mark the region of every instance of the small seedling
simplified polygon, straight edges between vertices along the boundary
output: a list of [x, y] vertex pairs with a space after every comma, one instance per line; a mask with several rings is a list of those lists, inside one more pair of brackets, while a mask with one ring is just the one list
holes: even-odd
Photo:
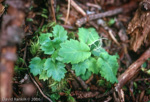
[[99, 36], [95, 29], [93, 28], [85, 29], [87, 28], [79, 28], [78, 35], [78, 40], [70, 39], [68, 37], [67, 32], [62, 26], [58, 25], [57, 25], [53, 27], [53, 29], [52, 33], [42, 33], [39, 37], [40, 48], [47, 57], [42, 58], [42, 56], [40, 57], [35, 57], [31, 59], [29, 67], [31, 73], [36, 76], [36, 75], [40, 75], [40, 79], [47, 80], [48, 78], [52, 78], [56, 81], [60, 81], [65, 77], [65, 73], [67, 73], [67, 71], [65, 68], [67, 63], [68, 65], [72, 64], [72, 70], [74, 70], [76, 75], [76, 76], [80, 76], [86, 79], [92, 74], [89, 73], [96, 74], [101, 74], [101, 76], [112, 83], [118, 82], [116, 76], [118, 68], [118, 64], [117, 60], [118, 56], [116, 55], [109, 55], [107, 51], [104, 51], [106, 50], [102, 48], [102, 40]]

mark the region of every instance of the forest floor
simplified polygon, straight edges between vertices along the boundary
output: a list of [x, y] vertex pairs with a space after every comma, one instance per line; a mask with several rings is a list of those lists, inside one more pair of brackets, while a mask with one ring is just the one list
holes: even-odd
[[[0, 13], [1, 33], [0, 37], [2, 38], [0, 46], [6, 45], [6, 42], [2, 39], [16, 39], [16, 41], [21, 43], [16, 45], [17, 49], [17, 59], [14, 68], [12, 91], [13, 89], [12, 97], [17, 99], [21, 102], [29, 101], [42, 102], [117, 102], [150, 102], [150, 39], [150, 17], [149, 13], [150, 5], [150, 0], [139, 1], [141, 0], [25, 0], [27, 7], [24, 9], [21, 2], [16, 3], [12, 1], [4, 3], [5, 0], [0, 0]], [[11, 18], [5, 15], [9, 15], [17, 14], [13, 8], [21, 9], [18, 14], [24, 10], [25, 14], [18, 15], [15, 17], [21, 17], [15, 21], [8, 23]], [[8, 34], [5, 38], [2, 34], [2, 32]], [[21, 26], [22, 30], [13, 25]], [[8, 37], [10, 33], [12, 37]], [[22, 25], [18, 22], [23, 22]], [[27, 98], [23, 100], [19, 100], [20, 99]], [[19, 38], [15, 37], [19, 35]], [[9, 58], [13, 59], [12, 56]], [[10, 42], [15, 42], [11, 40]]]

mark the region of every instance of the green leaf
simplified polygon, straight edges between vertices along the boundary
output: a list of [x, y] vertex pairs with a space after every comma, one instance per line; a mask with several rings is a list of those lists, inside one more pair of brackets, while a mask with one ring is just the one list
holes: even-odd
[[104, 87], [106, 83], [105, 80], [98, 80], [98, 82], [97, 82], [99, 86], [100, 86]]
[[55, 102], [57, 102], [54, 100], [58, 100], [60, 97], [60, 95], [58, 93], [54, 93], [50, 95], [50, 98]]
[[44, 54], [48, 54], [49, 55], [53, 53], [55, 49], [54, 48], [52, 42], [53, 41], [47, 41], [49, 42], [44, 42], [46, 43], [42, 45], [39, 47], [43, 50], [41, 51], [44, 51]]
[[67, 99], [67, 102], [77, 102], [74, 97], [73, 98], [70, 94]]
[[57, 81], [59, 81], [63, 78], [64, 78], [66, 71], [65, 67], [64, 69], [65, 65], [63, 63], [59, 62], [54, 63], [51, 58], [48, 58], [45, 63], [44, 70], [47, 70], [47, 76], [49, 77], [53, 77], [51, 78]]
[[81, 62], [77, 64], [73, 64], [72, 69], [76, 71], [75, 72], [76, 76], [84, 75], [86, 71], [87, 67], [88, 69], [88, 63], [87, 65], [88, 61], [86, 60], [83, 62]]
[[143, 68], [146, 68], [147, 67], [147, 63], [145, 61], [142, 65]]
[[31, 42], [31, 46], [30, 51], [33, 56], [35, 56], [39, 50], [40, 48], [39, 40], [36, 42]]
[[44, 8], [42, 10], [43, 15], [44, 14], [48, 13], [48, 10]]
[[29, 22], [33, 22], [33, 19], [31, 18], [27, 18], [26, 21]]
[[67, 63], [76, 64], [85, 60], [86, 59], [88, 59], [91, 55], [90, 49], [85, 43], [70, 39], [72, 40], [68, 41], [65, 41], [67, 42], [61, 43], [60, 47], [61, 46], [59, 53], [60, 56], [63, 57], [63, 62]]
[[56, 39], [52, 40], [53, 46], [55, 49], [59, 49], [60, 47], [60, 43], [62, 43], [61, 39], [55, 38]]
[[95, 56], [99, 57], [99, 56], [102, 52], [106, 52], [105, 49], [104, 49], [100, 47], [98, 48], [96, 48], [92, 50], [92, 54]]
[[52, 60], [56, 60], [56, 59], [58, 56], [58, 50], [56, 50], [52, 55], [52, 57], [51, 55]]
[[45, 14], [41, 14], [42, 17], [47, 18], [49, 17]]
[[53, 35], [50, 33], [42, 33], [39, 37], [39, 43], [42, 45], [46, 44], [45, 43], [50, 41], [50, 37]]
[[19, 57], [16, 62], [17, 65], [21, 64], [25, 62], [23, 58]]
[[31, 59], [29, 67], [30, 68], [30, 72], [35, 76], [39, 74], [41, 74], [43, 67], [44, 67], [45, 59], [41, 60], [39, 57], [35, 57]]
[[117, 60], [117, 56], [112, 56], [107, 53], [108, 52], [104, 52], [100, 54], [100, 58], [98, 59], [97, 64], [100, 69], [101, 76], [105, 78], [106, 80], [111, 82], [112, 83], [118, 82], [117, 78], [116, 77], [117, 71], [119, 66]]
[[98, 34], [94, 28], [88, 28], [90, 29], [83, 28], [79, 28], [79, 33], [78, 31], [79, 39], [80, 41], [85, 43], [89, 45], [93, 44], [95, 42], [100, 38]]
[[92, 57], [90, 57], [88, 63], [88, 67], [89, 65], [88, 70], [96, 74], [98, 74], [99, 70], [100, 70], [96, 63], [97, 63], [96, 59]]
[[47, 74], [45, 70], [43, 70], [39, 77], [39, 79], [41, 79], [45, 81], [46, 80], [48, 80]]
[[113, 18], [111, 18], [108, 23], [109, 26], [111, 26], [115, 23], [115, 19]]
[[91, 75], [92, 75], [90, 71], [85, 71], [87, 72], [83, 75], [80, 75], [80, 77], [84, 80], [85, 80], [89, 79]]
[[93, 55], [99, 57], [100, 53], [105, 52], [106, 52], [105, 49], [102, 48], [102, 42], [100, 38], [99, 40], [94, 43], [90, 46], [91, 51]]
[[63, 58], [58, 55], [59, 51], [60, 50], [56, 50], [56, 52], [55, 50], [51, 57], [53, 62], [58, 61], [62, 62], [63, 60]]
[[14, 68], [15, 73], [17, 73], [17, 74], [24, 71], [28, 70], [28, 68], [20, 68], [20, 67], [16, 65]]
[[102, 43], [101, 45], [102, 42], [100, 38], [99, 40], [98, 40], [94, 43], [91, 45], [90, 44], [90, 49], [93, 50], [101, 47]]
[[53, 35], [50, 33], [44, 33], [46, 34], [42, 33], [39, 38], [39, 43], [41, 44], [40, 48], [41, 48], [43, 52], [44, 50], [44, 54], [52, 54], [53, 53], [55, 49], [54, 49], [52, 41], [51, 42], [50, 37]]
[[67, 32], [62, 26], [58, 25], [57, 25], [53, 27], [53, 30], [54, 38], [58, 38], [59, 39], [63, 42], [63, 41], [67, 40], [68, 36], [67, 37]]

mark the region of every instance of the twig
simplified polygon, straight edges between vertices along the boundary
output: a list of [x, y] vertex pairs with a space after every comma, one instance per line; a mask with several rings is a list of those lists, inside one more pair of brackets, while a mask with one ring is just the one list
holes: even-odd
[[29, 75], [31, 79], [34, 83], [44, 98], [45, 98], [50, 102], [54, 102], [44, 94], [37, 83], [36, 82], [32, 77], [30, 73], [28, 72]]
[[100, 29], [99, 28], [98, 24], [97, 26], [95, 22], [91, 21], [88, 23], [97, 29], [96, 30]]
[[78, 29], [74, 27], [75, 26], [67, 25], [60, 25], [67, 29], [74, 30]]
[[110, 94], [112, 94], [115, 90], [116, 89], [111, 89], [109, 92], [102, 94], [96, 96], [97, 99], [100, 98], [107, 96]]
[[80, 27], [88, 21], [94, 20], [99, 18], [106, 17], [113, 16], [122, 12], [123, 12], [123, 8], [118, 8], [113, 10], [112, 10], [101, 13], [89, 15], [80, 19], [77, 20], [76, 23], [77, 26]]
[[79, 77], [76, 76], [72, 70], [71, 72], [72, 74], [75, 78], [80, 84], [84, 90], [87, 90], [88, 89], [88, 85]]
[[120, 44], [114, 36], [114, 31], [109, 27], [107, 25], [105, 21], [101, 19], [99, 19], [99, 26], [100, 24], [103, 28], [104, 27], [105, 30], [107, 30], [109, 35], [115, 43], [119, 46], [120, 46]]
[[144, 99], [145, 94], [145, 90], [143, 90], [140, 95], [139, 102], [142, 102], [143, 97]]
[[69, 17], [70, 9], [70, 1], [72, 0], [68, 0], [68, 6], [67, 15], [65, 21], [65, 26], [67, 22]]
[[54, 0], [49, 0], [48, 2], [50, 3], [51, 7], [51, 8], [53, 19], [56, 23], [56, 19], [54, 7], [54, 2], [55, 4]]
[[74, 0], [71, 0], [71, 5], [80, 13], [84, 16], [86, 16], [86, 15], [85, 11], [74, 2]]
[[121, 75], [120, 75], [118, 79], [118, 83], [115, 88], [118, 93], [118, 94], [121, 99], [121, 95], [120, 97], [121, 94], [121, 91], [120, 91], [125, 84], [129, 81], [136, 75], [138, 74], [140, 70], [140, 66], [149, 58], [150, 58], [150, 48], [148, 48], [141, 56], [141, 57], [132, 64], [131, 64], [127, 70]]
[[26, 58], [27, 48], [28, 44], [26, 44], [24, 49], [24, 53], [23, 58], [24, 61], [21, 66], [22, 68], [24, 64], [27, 66], [26, 61], [25, 63]]
[[119, 76], [118, 81], [119, 81], [116, 87], [115, 86], [116, 90], [116, 91], [122, 88], [125, 84], [126, 83], [131, 79], [139, 72], [140, 68], [140, 67], [150, 56], [150, 48], [149, 48], [145, 51], [146, 52], [142, 54], [141, 57], [132, 64], [131, 64], [127, 70], [121, 75]]
[[133, 85], [133, 81], [130, 82], [129, 90], [132, 97], [132, 100], [135, 102], [135, 97], [133, 91], [134, 93]]
[[115, 92], [113, 92], [113, 98], [114, 102], [120, 102], [119, 97], [118, 99]]
[[135, 79], [135, 81], [145, 81], [150, 80], [150, 78], [143, 78], [139, 79]]
[[75, 92], [71, 92], [71, 95], [76, 97], [78, 99], [84, 99], [89, 98], [93, 98], [99, 94], [99, 92], [98, 91], [94, 92], [89, 92], [91, 91], [87, 92], [89, 91], [73, 91]]
[[88, 85], [79, 77], [78, 78], [72, 70], [71, 71], [68, 65], [66, 65], [66, 69], [67, 68], [69, 72], [71, 72], [73, 76], [80, 84], [84, 90], [87, 90], [88, 89]]
[[101, 8], [102, 7], [96, 4], [88, 3], [85, 4], [88, 6], [98, 8], [100, 11]]
[[110, 96], [108, 96], [106, 100], [103, 102], [108, 102], [113, 98]]
[[91, 81], [93, 78], [93, 73], [90, 78], [84, 83], [88, 84], [90, 81], [91, 83]]
[[114, 32], [110, 29], [108, 29], [109, 34], [113, 41], [119, 46], [120, 46], [120, 44], [114, 36], [113, 34]]
[[124, 92], [121, 88], [120, 91], [120, 95], [119, 93], [120, 97], [120, 102], [125, 102], [124, 93]]

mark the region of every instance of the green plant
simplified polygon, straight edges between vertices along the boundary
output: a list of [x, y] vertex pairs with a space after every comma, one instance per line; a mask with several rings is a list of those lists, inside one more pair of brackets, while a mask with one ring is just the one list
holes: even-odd
[[36, 42], [32, 42], [31, 40], [31, 45], [30, 52], [34, 57], [37, 53], [38, 52], [39, 52], [40, 45], [39, 44], [39, 40]]
[[42, 11], [41, 16], [45, 18], [48, 18], [47, 13], [48, 15], [48, 10], [44, 8], [42, 8]]
[[[67, 79], [63, 79], [59, 82], [54, 80], [51, 78], [49, 78], [48, 82], [49, 86], [47, 86], [51, 89], [50, 96], [53, 101], [56, 102], [56, 99], [57, 101], [60, 97], [59, 93], [61, 92], [65, 92], [65, 93], [69, 92], [69, 89], [66, 87], [68, 87], [67, 83]], [[67, 95], [69, 96], [68, 93]]]
[[116, 55], [109, 55], [102, 47], [102, 40], [99, 36], [95, 29], [93, 28], [85, 29], [87, 28], [79, 28], [78, 37], [79, 40], [69, 39], [67, 33], [67, 32], [62, 26], [58, 25], [57, 25], [53, 27], [53, 29], [52, 33], [42, 33], [39, 37], [39, 41], [41, 50], [43, 51], [46, 56], [44, 58], [40, 57], [35, 57], [31, 59], [29, 67], [32, 74], [36, 76], [36, 75], [40, 75], [40, 79], [46, 80], [50, 78], [54, 79], [55, 81], [59, 81], [65, 77], [65, 73], [67, 72], [65, 68], [65, 64], [71, 64], [72, 66], [72, 70], [75, 70], [75, 75], [83, 77], [85, 80], [89, 78], [90, 73], [97, 74], [101, 74], [101, 76], [112, 83], [113, 83], [117, 82], [116, 73], [117, 75], [118, 65], [117, 60], [118, 56]]
[[113, 26], [111, 25], [115, 24], [115, 20], [116, 19], [112, 18], [108, 21], [108, 26]]

